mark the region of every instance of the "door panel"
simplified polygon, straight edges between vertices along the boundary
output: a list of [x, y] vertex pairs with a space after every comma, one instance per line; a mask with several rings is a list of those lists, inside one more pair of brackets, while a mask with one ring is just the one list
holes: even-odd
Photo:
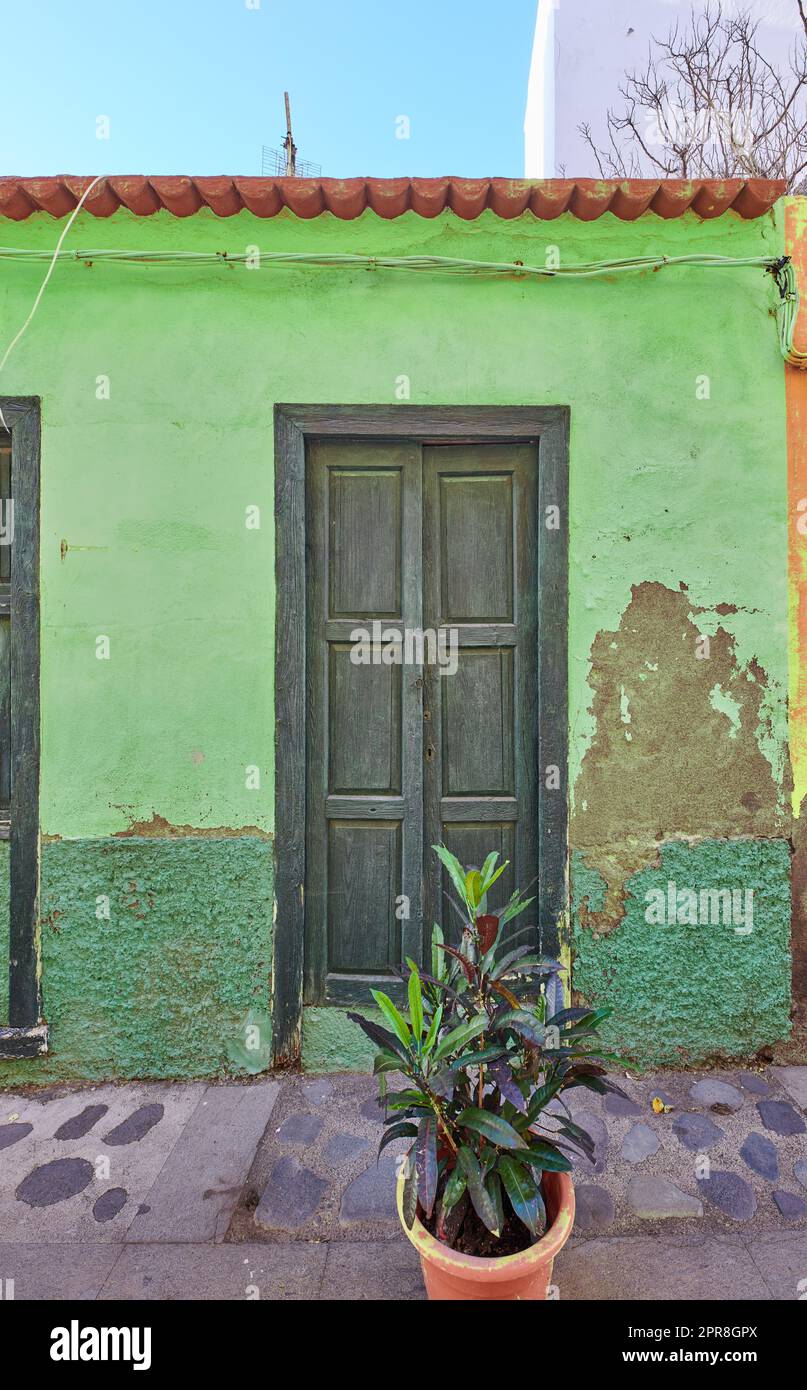
[[538, 872], [537, 789], [538, 747], [537, 612], [538, 608], [536, 535], [538, 496], [537, 448], [532, 445], [443, 445], [424, 448], [424, 624], [455, 629], [459, 648], [456, 675], [439, 675], [433, 666], [428, 669], [424, 693], [426, 878], [426, 924], [438, 921], [453, 939], [458, 921], [445, 896], [449, 886], [430, 845], [443, 841], [464, 863], [480, 865], [492, 848], [511, 863], [488, 907], [499, 906], [516, 886], [525, 887]]
[[[341, 441], [309, 443], [307, 454], [307, 726], [305, 940], [304, 998], [306, 1003], [365, 1003], [371, 979], [388, 988], [393, 967], [408, 953], [420, 957], [422, 934], [422, 701], [418, 669], [381, 661], [387, 631], [421, 626], [421, 467], [419, 447], [409, 443], [395, 444]], [[382, 620], [381, 641], [368, 641], [369, 664], [356, 664], [354, 630], [363, 629], [374, 639], [373, 621]], [[409, 915], [397, 919], [396, 906], [402, 897], [409, 901]]]
[[[464, 863], [480, 864], [492, 848], [511, 864], [496, 888], [494, 907], [537, 874], [537, 445], [442, 445], [335, 440], [309, 441], [306, 454], [307, 576], [307, 742], [304, 1002], [309, 1003], [365, 1003], [371, 982], [398, 994], [392, 970], [407, 955], [420, 960], [435, 919], [456, 940], [458, 924], [442, 893], [447, 885], [430, 845], [443, 840]], [[398, 661], [407, 633], [442, 630], [457, 630], [457, 669], [442, 674], [439, 660], [425, 666]], [[365, 630], [370, 663], [356, 663], [356, 629]]]

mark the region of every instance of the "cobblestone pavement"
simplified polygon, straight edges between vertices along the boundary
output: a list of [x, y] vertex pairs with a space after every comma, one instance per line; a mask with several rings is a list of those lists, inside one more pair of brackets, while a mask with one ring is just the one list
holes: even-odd
[[[381, 1118], [373, 1078], [357, 1075], [287, 1076], [227, 1084], [171, 1083], [52, 1088], [23, 1094], [0, 1091], [0, 1279], [16, 1298], [246, 1299], [412, 1299], [424, 1297], [417, 1257], [399, 1228], [394, 1209], [394, 1144], [376, 1161]], [[807, 1292], [807, 1066], [710, 1072], [666, 1072], [620, 1080], [630, 1099], [571, 1093], [572, 1113], [596, 1138], [594, 1162], [581, 1159], [575, 1175], [578, 1215], [572, 1239], [555, 1264], [555, 1280], [560, 1298], [795, 1299]]]

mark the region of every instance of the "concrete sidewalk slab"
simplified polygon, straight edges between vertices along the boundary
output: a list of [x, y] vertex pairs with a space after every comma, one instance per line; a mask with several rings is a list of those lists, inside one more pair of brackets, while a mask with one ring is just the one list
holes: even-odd
[[[206, 1083], [156, 1083], [94, 1087], [43, 1098], [0, 1093], [0, 1125], [14, 1142], [3, 1149], [2, 1182], [0, 1189], [0, 1228], [6, 1241], [115, 1243], [122, 1240], [140, 1204], [144, 1203], [178, 1138], [208, 1089]], [[76, 1137], [56, 1138], [59, 1132]]]
[[[13, 1293], [14, 1300], [93, 1300], [97, 1298], [120, 1253], [120, 1247], [112, 1244], [74, 1245], [62, 1242], [45, 1244], [33, 1243], [0, 1244], [0, 1279], [6, 1300]], [[8, 1289], [6, 1281], [13, 1281], [13, 1291]]]
[[807, 1233], [803, 1230], [783, 1233], [773, 1232], [764, 1234], [748, 1242], [749, 1251], [756, 1265], [775, 1299], [780, 1300], [807, 1300]]
[[223, 1300], [227, 1301], [274, 1300], [315, 1300], [319, 1297], [327, 1253], [327, 1244], [312, 1242], [292, 1242], [272, 1245], [187, 1245], [126, 1245], [98, 1297], [103, 1300]]
[[650, 1301], [663, 1300], [771, 1300], [770, 1289], [745, 1244], [738, 1236], [703, 1236], [679, 1237], [642, 1235], [578, 1240], [567, 1245], [555, 1261], [553, 1280], [561, 1299], [606, 1301], [635, 1300]]
[[223, 1238], [280, 1090], [279, 1082], [262, 1080], [248, 1085], [209, 1085], [168, 1156], [157, 1179], [143, 1201], [144, 1210], [136, 1214], [125, 1235], [126, 1242], [202, 1242]]

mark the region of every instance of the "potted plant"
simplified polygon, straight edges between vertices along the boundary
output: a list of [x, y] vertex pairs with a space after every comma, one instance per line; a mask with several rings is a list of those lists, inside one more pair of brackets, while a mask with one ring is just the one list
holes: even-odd
[[[556, 983], [563, 966], [538, 954], [533, 944], [517, 944], [518, 937], [535, 937], [534, 928], [505, 934], [504, 928], [534, 901], [516, 890], [498, 915], [487, 911], [487, 896], [507, 866], [492, 852], [481, 868], [464, 868], [443, 845], [434, 847], [456, 890], [462, 927], [458, 945], [448, 945], [439, 926], [433, 928], [430, 973], [409, 959], [399, 973], [407, 984], [408, 1018], [383, 991], [371, 991], [386, 1026], [353, 1013], [349, 1015], [378, 1048], [374, 1066], [386, 1111], [385, 1130], [379, 1149], [402, 1137], [413, 1140], [399, 1167], [397, 1201], [403, 1227], [419, 1254], [430, 1299], [546, 1299], [554, 1258], [571, 1233], [574, 1217], [574, 1192], [570, 1173], [574, 1151], [593, 1158], [594, 1140], [571, 1118], [562, 1095], [577, 1086], [601, 1093], [622, 1091], [606, 1075], [603, 1063], [620, 1060], [599, 1050], [596, 1030], [610, 1009], [548, 1008], [548, 987]], [[386, 1082], [391, 1073], [403, 1074], [404, 1084], [388, 1091]]]

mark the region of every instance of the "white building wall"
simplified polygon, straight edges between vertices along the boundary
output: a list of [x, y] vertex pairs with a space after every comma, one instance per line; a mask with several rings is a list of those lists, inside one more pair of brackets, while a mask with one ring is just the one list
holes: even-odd
[[[606, 113], [609, 107], [621, 109], [619, 87], [627, 71], [644, 66], [651, 36], [664, 37], [675, 20], [687, 24], [691, 0], [537, 0], [536, 23], [524, 124], [525, 176], [531, 178], [558, 177], [599, 177], [595, 158], [577, 128], [587, 122], [599, 147], [607, 144]], [[759, 43], [765, 53], [784, 66], [801, 27], [796, 0], [723, 0], [723, 8], [747, 9], [760, 20]], [[696, 0], [698, 9], [706, 0]]]

